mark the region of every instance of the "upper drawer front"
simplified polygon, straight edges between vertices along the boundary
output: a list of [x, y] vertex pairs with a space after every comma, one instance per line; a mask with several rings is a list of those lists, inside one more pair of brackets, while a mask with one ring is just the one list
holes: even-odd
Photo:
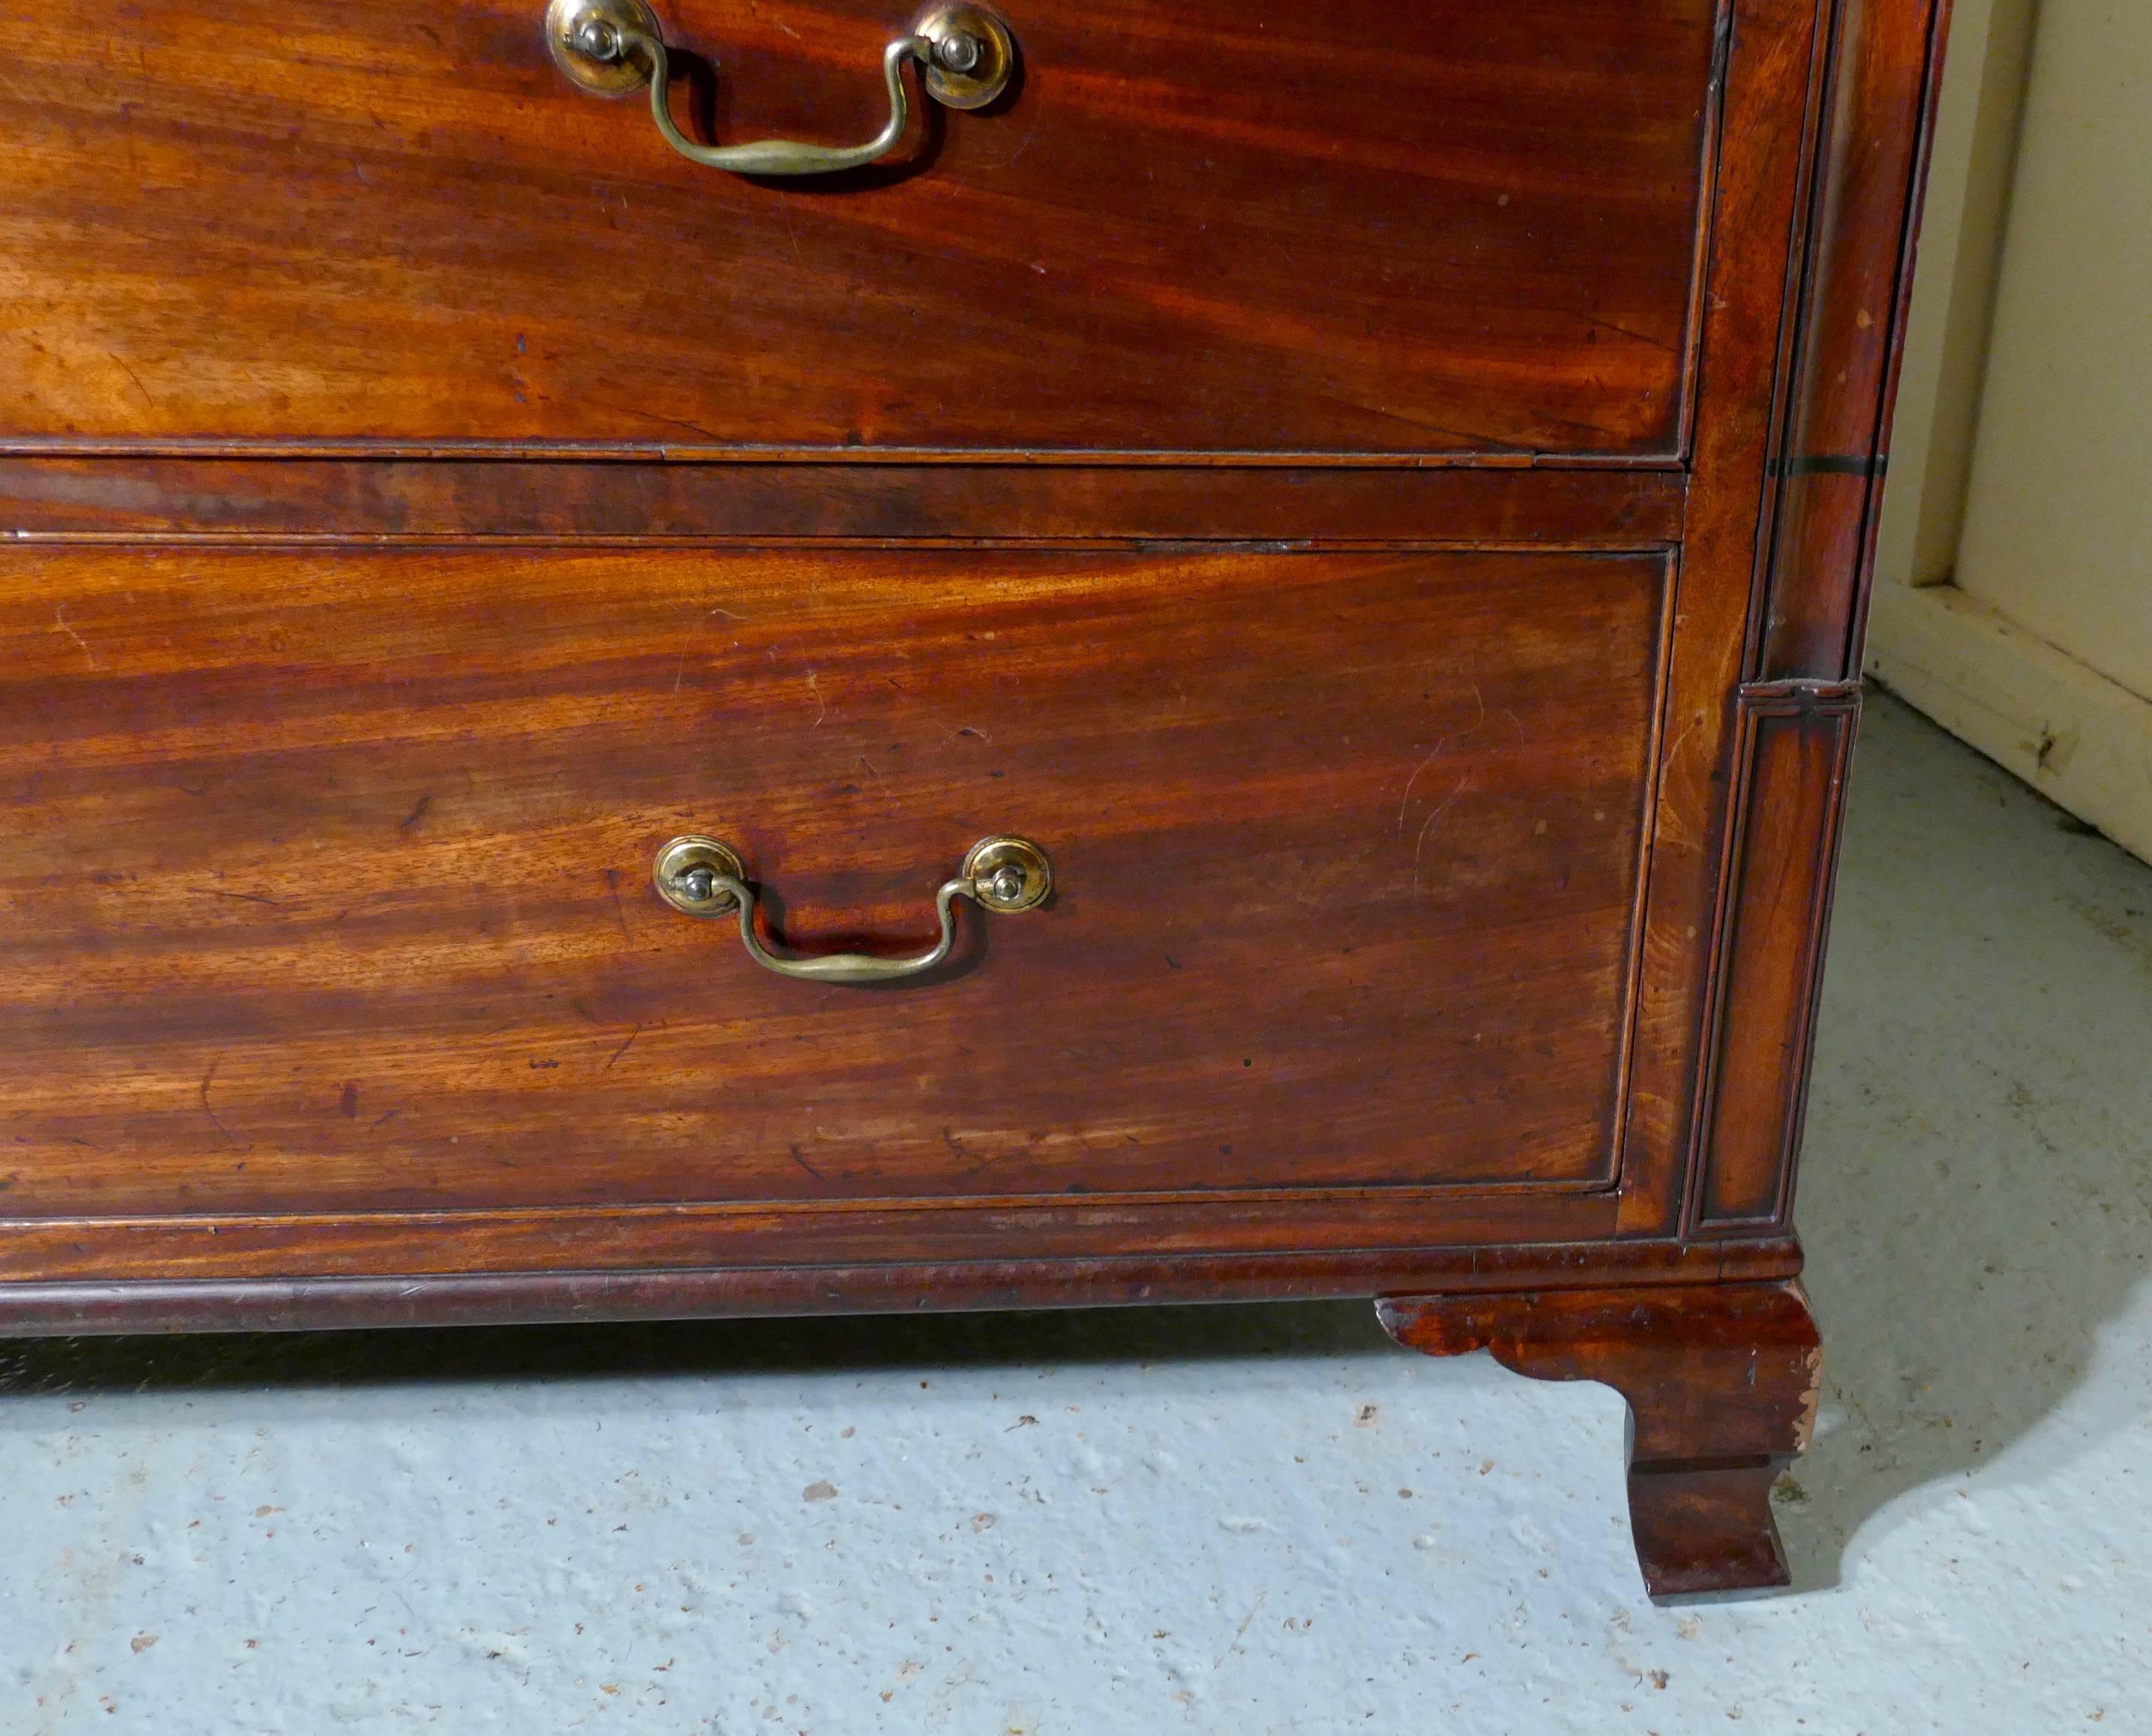
[[[1020, 85], [997, 109], [916, 119], [898, 165], [810, 182], [744, 180], [676, 156], [640, 100], [608, 104], [571, 87], [547, 58], [539, 0], [416, 6], [405, 0], [90, 0], [13, 18], [0, 120], [0, 439], [471, 440], [906, 450], [1669, 455], [1677, 448], [1712, 77], [1714, 0], [1003, 0], [1023, 58]], [[700, 137], [856, 142], [882, 119], [881, 47], [911, 22], [907, 0], [660, 0], [664, 35], [682, 51], [674, 107]]]

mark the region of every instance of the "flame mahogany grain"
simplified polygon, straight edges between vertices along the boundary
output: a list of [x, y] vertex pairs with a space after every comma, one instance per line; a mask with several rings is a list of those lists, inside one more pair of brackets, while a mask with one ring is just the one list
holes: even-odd
[[[25, 792], [0, 843], [0, 885], [17, 924], [0, 992], [0, 1086], [9, 1106], [6, 1208], [18, 1218], [522, 1210], [562, 1215], [607, 1207], [1292, 1197], [1309, 1234], [1327, 1197], [1408, 1188], [1440, 1220], [1454, 1192], [1606, 1192], [1615, 1179], [1669, 563], [1657, 554], [1048, 550], [1032, 546], [956, 550], [0, 549], [0, 778]], [[957, 957], [931, 982], [837, 992], [757, 969], [728, 923], [694, 921], [659, 902], [649, 865], [669, 837], [712, 831], [741, 851], [780, 943], [796, 952], [916, 953], [931, 939], [932, 891], [980, 837], [1020, 831], [1054, 860], [1053, 903], [1021, 917], [961, 913]]]
[[[1635, 1419], [1629, 1491], [1640, 1561], [1657, 1596], [1784, 1583], [1767, 1491], [1813, 1413], [1816, 1347], [1789, 1217], [1870, 566], [1946, 0], [1006, 0], [1026, 77], [999, 111], [930, 117], [896, 166], [817, 186], [737, 180], [672, 156], [638, 109], [572, 92], [546, 61], [530, 0], [473, 0], [419, 33], [392, 0], [93, 0], [13, 21], [0, 129], [0, 1331], [108, 1333], [1373, 1295], [1401, 1343], [1617, 1387]], [[864, 995], [757, 979], [732, 938], [667, 911], [646, 885], [650, 853], [675, 831], [737, 833], [784, 936], [810, 948], [916, 945], [929, 890], [982, 832], [1035, 829], [1065, 872], [1047, 911], [967, 926], [957, 969], [916, 992]], [[870, 119], [886, 0], [664, 0], [667, 31], [719, 70], [677, 98], [705, 135], [850, 136]]]
[[[1467, 6], [1349, 0], [1007, 0], [1025, 76], [996, 113], [929, 112], [898, 166], [807, 182], [744, 180], [688, 164], [664, 146], [639, 103], [597, 101], [570, 86], [545, 52], [541, 0], [459, 0], [419, 30], [402, 0], [86, 0], [11, 20], [10, 79], [0, 93], [0, 207], [8, 210], [8, 272], [0, 277], [0, 431], [53, 444], [149, 438], [558, 441], [718, 448], [1567, 454], [1672, 458], [1692, 369], [1696, 219], [1707, 187], [1716, 0], [1536, 0]], [[716, 63], [723, 135], [840, 139], [873, 132], [880, 50], [915, 8], [886, 0], [667, 0], [667, 38]]]

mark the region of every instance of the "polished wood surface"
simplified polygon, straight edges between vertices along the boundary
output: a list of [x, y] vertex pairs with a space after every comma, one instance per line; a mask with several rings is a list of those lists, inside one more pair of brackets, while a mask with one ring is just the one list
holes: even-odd
[[1739, 693], [1734, 814], [1718, 919], [1713, 1003], [1704, 1037], [1706, 1099], [1698, 1115], [1700, 1172], [1688, 1187], [1692, 1234], [1754, 1234], [1787, 1221], [1807, 1081], [1847, 772], [1860, 706], [1858, 684], [1755, 683]]
[[[1317, 0], [1010, 1], [1024, 81], [997, 111], [932, 117], [898, 165], [816, 186], [738, 180], [673, 158], [639, 109], [575, 93], [545, 59], [534, 7], [461, 5], [414, 32], [408, 8], [93, 3], [17, 21], [0, 107], [0, 1329], [41, 1334], [1377, 1294], [1402, 1342], [1620, 1389], [1637, 1423], [1630, 1501], [1648, 1584], [1661, 1595], [1783, 1583], [1768, 1487], [1809, 1426], [1816, 1350], [1788, 1219], [1874, 529], [1946, 0]], [[931, 891], [977, 837], [1033, 835], [1061, 874], [1047, 909], [962, 922], [952, 967], [918, 986], [870, 992], [779, 981], [649, 890], [650, 856], [676, 832], [715, 831], [740, 847], [789, 944], [904, 951], [926, 940]], [[675, 99], [705, 137], [866, 131], [879, 44], [906, 20], [857, 0], [680, 1], [664, 18], [689, 69]]]
[[1680, 559], [1678, 625], [1671, 648], [1667, 720], [1659, 776], [1647, 920], [1647, 969], [1640, 978], [1636, 1071], [1629, 1099], [1621, 1228], [1628, 1236], [1678, 1234], [1696, 1132], [1695, 1105], [1703, 1070], [1698, 1035], [1708, 1003], [1712, 952], [1708, 939], [1723, 863], [1734, 720], [1732, 696], [1744, 677], [1758, 616], [1759, 514], [1783, 424], [1786, 343], [1794, 325], [1787, 276], [1800, 239], [1804, 189], [1818, 141], [1817, 85], [1828, 52], [1829, 11], [1809, 0], [1743, 0], [1735, 13], [1723, 101], [1723, 147], [1714, 198], [1703, 345], [1703, 390], [1695, 431]]
[[1789, 397], [1770, 574], [1772, 592], [1757, 674], [1764, 679], [1856, 679], [1877, 535], [1918, 234], [1917, 213], [1923, 190], [1951, 1], [1840, 0], [1830, 85], [1830, 144], [1814, 179], [1806, 278], [1799, 304], [1798, 376]]
[[[1035, 549], [899, 553], [0, 552], [0, 881], [11, 916], [0, 1001], [8, 1210], [22, 1217], [1124, 1193], [1612, 1182], [1667, 569], [1660, 556], [1053, 553]], [[980, 836], [1021, 832], [1053, 858], [1053, 904], [1019, 918], [962, 910], [957, 964], [921, 984], [834, 990], [758, 970], [728, 926], [672, 911], [647, 883], [657, 847], [681, 832], [713, 832], [740, 851], [786, 946], [912, 954], [932, 939], [932, 893]]]
[[[1156, 1274], [1185, 1263], [1190, 1284], [1207, 1271], [1235, 1274], [1240, 1293], [1363, 1294], [1421, 1288], [1456, 1256], [1604, 1241], [1615, 1234], [1617, 1195], [1544, 1184], [1518, 1187], [1282, 1187], [1158, 1192], [653, 1203], [608, 1202], [478, 1210], [440, 1207], [302, 1213], [253, 1211], [0, 1218], [0, 1320], [13, 1284], [206, 1283], [231, 1301], [256, 1285], [273, 1303], [295, 1278], [332, 1281], [323, 1308], [359, 1297], [338, 1285], [383, 1273], [418, 1280], [487, 1278], [496, 1308], [520, 1293], [550, 1306], [560, 1274], [582, 1274], [617, 1309], [711, 1313], [784, 1313], [814, 1297], [888, 1298], [896, 1279], [873, 1277], [872, 1268], [902, 1268], [957, 1293], [988, 1282], [1015, 1307], [1030, 1293], [1046, 1303], [1079, 1303], [1085, 1283], [1102, 1285], [1101, 1301], [1122, 1300], [1114, 1274], [1131, 1268], [1161, 1295], [1175, 1292]], [[174, 1298], [158, 1290], [140, 1292], [139, 1324], [154, 1325]], [[670, 1273], [679, 1282], [613, 1285], [616, 1276]], [[453, 1299], [454, 1286], [422, 1283], [415, 1293]]]
[[1628, 1487], [1633, 1537], [1647, 1589], [1659, 1597], [1784, 1586], [1789, 1577], [1769, 1497], [1777, 1473], [1809, 1443], [1820, 1389], [1820, 1342], [1804, 1296], [1797, 1282], [1703, 1283], [1384, 1299], [1378, 1307], [1384, 1327], [1406, 1347], [1442, 1356], [1486, 1349], [1512, 1371], [1541, 1379], [1601, 1381], [1622, 1394], [1631, 1412]]
[[[678, 159], [637, 102], [602, 102], [571, 87], [546, 55], [540, 0], [487, 0], [424, 11], [388, 0], [94, 0], [13, 18], [0, 97], [0, 439], [579, 443], [683, 448], [1676, 455], [1688, 364], [1718, 0], [1542, 0], [1398, 6], [1358, 0], [1008, 0], [1024, 74], [996, 113], [932, 114], [901, 164], [817, 183], [748, 181]], [[668, 0], [665, 29], [703, 68], [675, 95], [706, 135], [848, 140], [876, 130], [880, 49], [911, 16], [889, 0]]]

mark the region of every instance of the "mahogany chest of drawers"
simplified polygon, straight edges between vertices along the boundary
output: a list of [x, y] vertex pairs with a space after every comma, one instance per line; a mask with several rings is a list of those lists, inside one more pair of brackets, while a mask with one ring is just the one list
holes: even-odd
[[0, 1334], [166, 1330], [1368, 1295], [1403, 1343], [1617, 1386], [1633, 1409], [1632, 1520], [1649, 1587], [1667, 1594], [1782, 1580], [1767, 1490], [1809, 1427], [1818, 1364], [1789, 1206], [1941, 0], [1003, 0], [902, 16], [886, 0], [91, 1], [13, 22], [0, 163]]

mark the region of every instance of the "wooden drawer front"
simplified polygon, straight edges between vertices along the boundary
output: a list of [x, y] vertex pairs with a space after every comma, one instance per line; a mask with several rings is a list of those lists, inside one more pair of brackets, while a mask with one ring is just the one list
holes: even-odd
[[[0, 1183], [10, 1217], [439, 1208], [621, 1202], [1106, 1195], [1306, 1187], [1602, 1186], [1612, 1177], [1667, 564], [1662, 555], [1048, 552], [16, 551], [0, 558], [0, 780], [9, 808], [1, 835]], [[958, 967], [920, 986], [845, 989], [779, 979], [749, 963], [733, 929], [671, 910], [648, 882], [658, 846], [693, 831], [736, 845], [790, 945], [916, 950], [932, 938], [931, 892], [982, 834], [1022, 832], [1052, 853], [1058, 891], [1044, 910], [992, 918], [961, 906]]]
[[[0, 438], [550, 442], [826, 448], [1659, 454], [1677, 448], [1711, 88], [1715, 0], [1005, 0], [1024, 81], [1001, 112], [938, 114], [901, 167], [817, 183], [745, 180], [676, 157], [642, 106], [581, 94], [548, 61], [536, 0], [417, 8], [402, 0], [89, 1], [13, 18], [0, 121]], [[719, 63], [719, 136], [854, 142], [877, 127], [881, 46], [911, 20], [907, 0], [664, 0], [667, 38]]]

